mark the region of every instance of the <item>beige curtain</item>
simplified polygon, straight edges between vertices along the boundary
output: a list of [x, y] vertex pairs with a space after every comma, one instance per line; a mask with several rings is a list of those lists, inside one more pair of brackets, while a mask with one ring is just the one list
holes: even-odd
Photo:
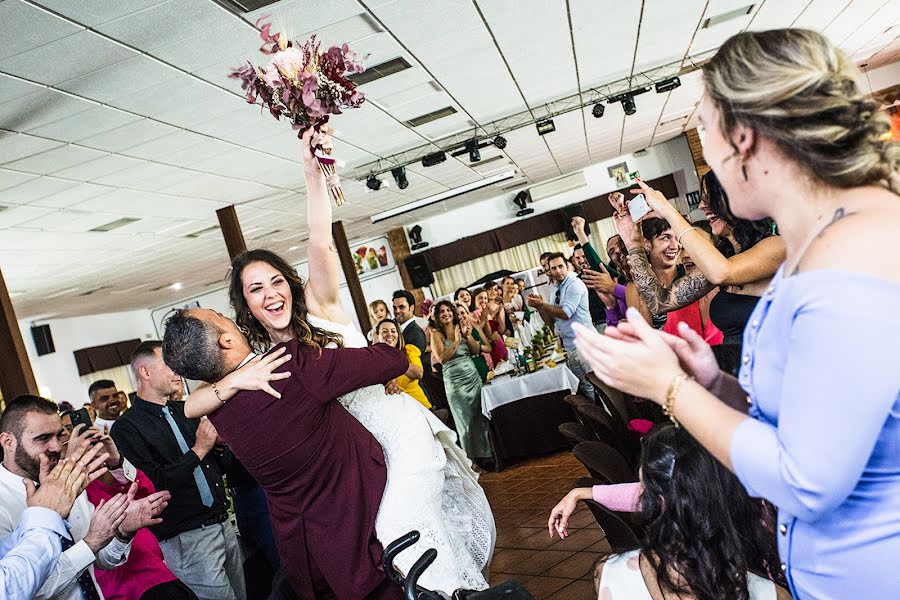
[[[94, 382], [100, 380], [105, 379], [113, 381], [116, 385], [118, 390], [126, 393], [126, 395], [136, 391], [133, 381], [133, 375], [129, 366], [120, 366], [114, 368], [97, 371], [80, 377], [83, 384], [88, 387]], [[85, 398], [83, 403], [88, 403], [89, 399]], [[82, 405], [76, 405], [77, 409]]]
[[[564, 233], [559, 233], [441, 270], [434, 273], [435, 282], [431, 287], [433, 296], [437, 298], [452, 293], [460, 287], [465, 287], [488, 274], [505, 269], [515, 272], [524, 271], [538, 266], [540, 255], [545, 252], [561, 252], [567, 256], [571, 255], [572, 249], [567, 241]], [[611, 217], [590, 224], [592, 230], [591, 243], [606, 262], [608, 258], [605, 248], [607, 239], [617, 233]]]

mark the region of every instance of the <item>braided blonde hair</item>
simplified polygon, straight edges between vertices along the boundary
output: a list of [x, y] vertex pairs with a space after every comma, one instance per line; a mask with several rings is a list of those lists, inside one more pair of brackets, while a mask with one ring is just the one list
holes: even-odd
[[769, 31], [740, 33], [727, 40], [703, 70], [705, 88], [721, 114], [719, 126], [726, 137], [737, 124], [746, 125], [773, 142], [783, 154], [801, 165], [808, 174], [827, 186], [841, 188], [880, 184], [900, 195], [900, 178], [898, 174], [900, 147], [887, 139], [890, 123], [888, 116], [877, 109], [877, 103], [860, 92], [860, 72], [839, 49], [820, 33], [799, 29], [782, 29]]

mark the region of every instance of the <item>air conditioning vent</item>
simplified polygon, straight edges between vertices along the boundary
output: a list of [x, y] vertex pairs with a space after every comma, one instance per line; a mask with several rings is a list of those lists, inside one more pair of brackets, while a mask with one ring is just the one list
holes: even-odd
[[350, 75], [349, 79], [359, 86], [369, 83], [410, 68], [412, 67], [404, 58], [398, 57], [373, 66], [367, 67], [364, 72]]
[[220, 229], [219, 225], [213, 226], [202, 229], [186, 235], [183, 237], [190, 238], [197, 238], [203, 235]]
[[701, 28], [707, 29], [728, 21], [742, 17], [750, 14], [756, 4], [750, 4], [706, 19], [703, 23]]
[[242, 14], [252, 12], [275, 3], [279, 0], [213, 0], [227, 9], [238, 14]]
[[413, 128], [418, 127], [445, 117], [455, 114], [458, 111], [454, 108], [449, 106], [406, 121], [406, 125]]
[[532, 200], [536, 202], [546, 198], [550, 197], [585, 186], [586, 182], [583, 171], [579, 171], [565, 176], [561, 177], [533, 186], [529, 189]]
[[141, 220], [140, 218], [125, 217], [96, 227], [89, 230], [91, 232], [108, 232]]

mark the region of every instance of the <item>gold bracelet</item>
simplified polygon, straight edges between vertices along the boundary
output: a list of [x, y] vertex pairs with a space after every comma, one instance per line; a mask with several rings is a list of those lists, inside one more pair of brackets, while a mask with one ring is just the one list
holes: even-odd
[[662, 408], [665, 415], [669, 418], [676, 428], [681, 427], [674, 415], [674, 404], [681, 386], [687, 380], [693, 380], [693, 377], [691, 377], [685, 373], [680, 373], [673, 378], [668, 388], [665, 402]]
[[220, 402], [223, 406], [226, 402], [221, 397], [218, 389], [215, 382], [214, 382], [210, 384], [212, 388], [216, 397]]

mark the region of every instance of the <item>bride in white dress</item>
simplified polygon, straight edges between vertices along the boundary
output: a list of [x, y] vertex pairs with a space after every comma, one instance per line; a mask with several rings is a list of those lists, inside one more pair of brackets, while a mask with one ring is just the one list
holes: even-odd
[[[370, 386], [343, 396], [339, 401], [370, 431], [383, 448], [387, 467], [387, 483], [376, 521], [376, 533], [384, 546], [412, 530], [420, 531], [420, 542], [398, 556], [395, 565], [404, 574], [426, 549], [435, 548], [439, 556], [419, 580], [424, 587], [449, 592], [459, 589], [486, 589], [486, 571], [494, 548], [495, 528], [490, 507], [469, 460], [457, 443], [457, 435], [408, 394], [388, 394], [383, 386]], [[258, 351], [293, 338], [314, 346], [365, 347], [366, 338], [352, 326], [337, 297], [340, 283], [338, 260], [331, 238], [331, 206], [323, 176], [309, 150], [310, 132], [303, 134], [303, 158], [307, 192], [309, 278], [305, 284], [286, 260], [266, 250], [253, 250], [233, 260], [230, 276], [230, 300], [236, 314], [235, 320]], [[283, 376], [272, 371], [283, 363], [282, 359], [263, 365], [257, 358], [215, 384], [223, 401], [241, 389], [263, 389], [278, 396], [268, 383]], [[214, 411], [221, 403], [210, 388], [197, 389], [189, 398], [184, 411], [194, 417]]]

